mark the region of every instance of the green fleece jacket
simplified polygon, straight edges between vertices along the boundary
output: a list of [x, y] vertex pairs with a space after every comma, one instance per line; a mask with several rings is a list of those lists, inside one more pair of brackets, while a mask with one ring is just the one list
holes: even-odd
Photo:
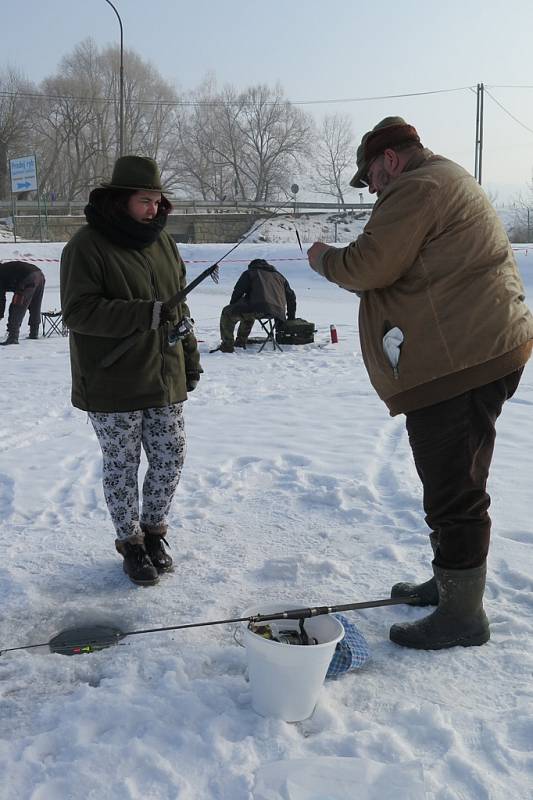
[[[64, 248], [61, 259], [60, 281], [63, 318], [70, 331], [70, 348], [72, 379], [72, 404], [83, 410], [99, 412], [116, 412], [166, 406], [187, 399], [186, 380], [202, 373], [196, 339], [192, 333], [172, 347], [167, 341], [169, 325], [151, 330], [154, 302], [168, 300], [186, 285], [185, 267], [173, 240], [164, 230], [155, 242], [141, 250], [128, 249], [114, 244], [92, 227], [86, 226], [74, 235]], [[108, 368], [101, 367], [102, 360], [122, 339], [137, 331], [142, 332], [130, 349]], [[176, 320], [190, 313], [183, 302], [177, 310]]]

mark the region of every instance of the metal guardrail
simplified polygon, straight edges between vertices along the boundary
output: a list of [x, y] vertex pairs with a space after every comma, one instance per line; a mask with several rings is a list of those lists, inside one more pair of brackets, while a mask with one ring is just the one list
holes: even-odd
[[[268, 213], [273, 213], [276, 209], [281, 213], [301, 214], [308, 212], [320, 213], [320, 211], [341, 213], [349, 211], [355, 212], [373, 208], [374, 203], [347, 203], [343, 204], [300, 201], [296, 202], [289, 200], [283, 206], [278, 203], [269, 203], [250, 201], [237, 201], [220, 203], [215, 201], [199, 201], [170, 198], [175, 213], [187, 214], [216, 213], [248, 213], [263, 210]], [[82, 216], [87, 200], [66, 202], [56, 201], [52, 204], [41, 205], [41, 214], [51, 216]], [[39, 207], [36, 201], [17, 201], [16, 210], [18, 216], [39, 215]], [[10, 202], [0, 202], [0, 218], [11, 217], [13, 209]]]

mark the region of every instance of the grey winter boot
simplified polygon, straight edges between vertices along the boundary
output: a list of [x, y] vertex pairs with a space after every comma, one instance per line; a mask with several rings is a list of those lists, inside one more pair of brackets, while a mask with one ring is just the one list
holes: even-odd
[[123, 569], [133, 583], [144, 586], [149, 586], [154, 585], [158, 582], [159, 578], [157, 570], [153, 564], [146, 550], [142, 540], [139, 536], [138, 540], [115, 540], [115, 545], [116, 549], [123, 557]]
[[484, 611], [482, 601], [485, 587], [486, 561], [480, 567], [464, 570], [448, 570], [433, 566], [439, 597], [439, 605], [433, 613], [415, 623], [403, 623], [393, 625], [390, 630], [390, 639], [397, 644], [408, 647], [427, 650], [442, 649], [457, 646], [473, 646], [485, 644], [490, 638], [489, 622]]
[[[401, 582], [394, 585], [391, 590], [391, 598], [405, 598], [418, 597], [418, 602], [411, 602], [411, 605], [422, 606], [438, 606], [439, 598], [437, 584], [434, 576], [427, 581], [420, 584], [416, 584], [405, 582]], [[429, 537], [434, 556], [436, 554], [439, 543], [439, 535], [433, 531]]]

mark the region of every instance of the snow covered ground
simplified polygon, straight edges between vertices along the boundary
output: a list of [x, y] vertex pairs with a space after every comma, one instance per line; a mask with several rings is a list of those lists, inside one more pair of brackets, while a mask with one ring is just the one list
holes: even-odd
[[[0, 602], [0, 649], [48, 641], [57, 631], [75, 624], [106, 621], [128, 630], [237, 616], [256, 602], [335, 604], [387, 597], [394, 581], [429, 577], [430, 552], [421, 507], [421, 494], [401, 417], [391, 419], [368, 383], [357, 341], [357, 299], [322, 280], [311, 271], [295, 244], [243, 244], [221, 269], [221, 283], [204, 282], [190, 297], [206, 373], [185, 407], [189, 448], [183, 478], [172, 509], [170, 541], [177, 570], [151, 589], [138, 589], [123, 574], [102, 492], [100, 451], [86, 415], [71, 407], [67, 340], [56, 336], [2, 349], [0, 415]], [[403, 650], [387, 640], [391, 623], [423, 616], [428, 610], [396, 606], [350, 614], [366, 637], [373, 657], [362, 669], [326, 683], [311, 719], [293, 724], [258, 716], [251, 708], [245, 653], [228, 625], [125, 638], [121, 646], [71, 659], [40, 648], [7, 653], [0, 657], [0, 794], [3, 800], [287, 800], [504, 800], [533, 798], [533, 619], [533, 540], [531, 510], [533, 371], [527, 366], [519, 392], [503, 411], [491, 479], [493, 534], [486, 597], [492, 640], [481, 648], [426, 652]], [[285, 273], [298, 295], [298, 315], [315, 322], [318, 330], [314, 346], [208, 354], [218, 342], [218, 318], [238, 275], [252, 257], [266, 257]], [[0, 244], [0, 259], [25, 258], [40, 265], [48, 277], [43, 310], [59, 308], [58, 261], [62, 244]], [[228, 249], [228, 245], [182, 246], [190, 279]], [[522, 246], [516, 252], [533, 303], [533, 249]], [[336, 323], [340, 343], [329, 344], [329, 323]]]

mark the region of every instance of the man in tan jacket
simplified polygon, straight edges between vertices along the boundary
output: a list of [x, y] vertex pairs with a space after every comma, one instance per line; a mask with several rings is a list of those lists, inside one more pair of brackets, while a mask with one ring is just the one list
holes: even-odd
[[392, 415], [403, 413], [414, 459], [423, 487], [424, 508], [434, 554], [432, 579], [419, 585], [400, 583], [392, 587], [392, 597], [415, 597], [415, 604], [437, 606], [433, 613], [414, 624], [397, 624], [391, 627], [390, 638], [399, 645], [422, 649], [434, 649], [485, 644], [491, 634], [482, 603], [490, 536], [489, 497], [486, 488], [495, 440], [495, 423], [505, 401], [514, 394], [533, 345], [533, 318], [524, 301], [524, 291], [507, 235], [494, 209], [475, 179], [459, 165], [424, 148], [415, 128], [400, 117], [387, 117], [364, 135], [357, 152], [357, 172], [350, 184], [355, 187], [367, 186], [378, 198], [364, 232], [346, 248], [335, 248], [316, 241], [307, 252], [311, 267], [330, 281], [360, 295], [359, 326], [362, 354], [371, 382]]

